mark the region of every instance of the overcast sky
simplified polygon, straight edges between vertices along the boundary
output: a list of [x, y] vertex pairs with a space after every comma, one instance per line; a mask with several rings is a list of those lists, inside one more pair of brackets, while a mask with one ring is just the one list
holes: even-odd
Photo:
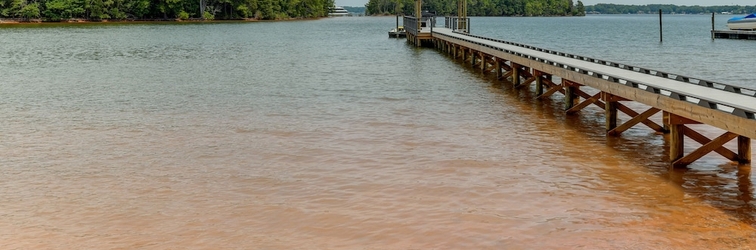
[[[586, 5], [593, 5], [599, 3], [629, 4], [639, 5], [652, 4], [665, 4], [688, 5], [688, 6], [695, 5], [707, 6], [716, 5], [756, 5], [756, 1], [752, 0], [655, 0], [657, 1], [651, 0], [581, 0]], [[336, 5], [341, 6], [364, 6], [367, 2], [367, 0], [335, 0]], [[575, 4], [578, 0], [574, 0]]]

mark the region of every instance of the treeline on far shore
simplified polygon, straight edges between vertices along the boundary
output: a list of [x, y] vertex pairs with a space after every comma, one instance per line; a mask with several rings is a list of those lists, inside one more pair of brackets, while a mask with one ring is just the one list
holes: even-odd
[[[476, 0], [474, 1], [467, 1], [467, 15], [472, 16], [580, 16], [585, 15], [585, 10], [582, 1], [564, 0]], [[393, 15], [399, 13], [409, 14], [414, 13], [414, 0], [370, 0], [366, 5], [366, 15]], [[447, 16], [450, 15], [457, 15], [457, 0], [423, 0], [423, 10], [435, 11], [437, 15]]]
[[274, 19], [307, 18], [323, 17], [328, 15], [330, 7], [334, 5], [334, 0], [0, 0], [0, 18], [13, 18], [27, 20], [58, 21], [65, 20], [86, 20], [90, 21], [109, 20], [154, 20], [177, 19], [217, 19], [226, 20], [250, 18], [268, 20]]
[[591, 14], [652, 14], [656, 13], [660, 10], [665, 14], [693, 14], [716, 13], [728, 13], [737, 14], [756, 13], [756, 6], [741, 6], [737, 5], [721, 6], [684, 6], [664, 4], [636, 5], [604, 4], [597, 4], [595, 5], [586, 6], [586, 11]]

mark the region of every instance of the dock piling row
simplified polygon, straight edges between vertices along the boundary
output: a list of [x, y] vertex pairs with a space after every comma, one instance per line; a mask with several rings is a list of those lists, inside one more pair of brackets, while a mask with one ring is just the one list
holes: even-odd
[[[743, 94], [743, 88], [728, 85], [719, 88], [709, 81], [699, 80], [700, 84], [692, 84], [689, 77], [625, 65], [536, 48], [530, 46], [470, 35], [463, 32], [456, 32], [447, 28], [436, 28], [433, 33], [422, 33], [421, 29], [408, 36], [408, 41], [418, 46], [423, 45], [434, 48], [486, 74], [495, 74], [496, 78], [511, 84], [512, 88], [534, 90], [538, 99], [545, 99], [557, 93], [564, 95], [565, 114], [575, 114], [588, 107], [596, 106], [605, 113], [605, 127], [607, 136], [618, 136], [633, 127], [642, 124], [660, 135], [668, 135], [670, 167], [685, 167], [707, 154], [714, 152], [732, 161], [744, 164], [751, 163], [751, 138], [756, 137], [756, 120], [753, 115], [756, 110], [756, 95]], [[725, 130], [723, 134], [711, 140], [685, 125], [706, 124]], [[727, 100], [711, 100], [696, 94], [709, 92], [725, 93], [732, 97]], [[703, 146], [685, 155], [684, 149], [686, 137]], [[622, 102], [636, 102], [650, 107], [640, 112], [632, 109]], [[737, 152], [728, 149], [723, 145], [737, 138]], [[637, 79], [655, 78], [657, 82], [643, 82], [632, 77], [646, 75]], [[686, 92], [691, 88], [710, 88], [698, 93]], [[623, 122], [618, 121], [619, 112], [631, 117]], [[660, 124], [651, 119], [661, 112], [663, 118]], [[731, 98], [746, 100], [747, 106], [736, 106], [738, 102]], [[722, 111], [721, 106], [733, 106], [734, 111]], [[684, 90], [672, 88], [666, 85], [680, 87]], [[554, 82], [555, 77], [561, 81]]]

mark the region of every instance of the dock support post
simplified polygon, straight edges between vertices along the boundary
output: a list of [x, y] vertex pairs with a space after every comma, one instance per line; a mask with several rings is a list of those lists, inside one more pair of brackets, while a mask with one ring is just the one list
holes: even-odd
[[394, 30], [398, 32], [394, 35], [398, 38], [399, 34], [398, 36], [399, 32], [398, 34], [399, 30], [399, 15], [397, 12], [396, 19], [396, 26], [395, 28], [397, 28]]
[[711, 37], [713, 41], [715, 38], [714, 32], [715, 28], [715, 12], [712, 12], [711, 19]]
[[536, 96], [541, 96], [543, 93], [543, 73], [537, 70], [533, 69], [534, 79], [535, 77], [536, 91]]
[[610, 96], [612, 95], [602, 91], [602, 98], [605, 102], [605, 112], [606, 122], [605, 127], [607, 132], [614, 130], [617, 126], [617, 120], [618, 108], [617, 101]]
[[481, 72], [486, 73], [487, 59], [485, 55], [481, 52], [480, 56], [481, 68]]
[[497, 79], [500, 79], [502, 77], [502, 73], [501, 60], [498, 58], [494, 58], [495, 62], [496, 74]]
[[579, 99], [580, 97], [576, 94], [576, 90], [580, 89], [579, 88], [579, 85], [573, 83], [567, 80], [563, 79], [562, 80], [562, 84], [565, 88], [564, 87], [565, 93], [565, 105], [564, 109], [567, 110], [571, 109], [576, 103], [579, 103]]
[[739, 163], [745, 164], [750, 163], [751, 163], [751, 139], [747, 137], [743, 136], [738, 136], [738, 153]]
[[[686, 129], [685, 125], [681, 124], [670, 124], [669, 128], [670, 132], [669, 137], [669, 158], [670, 162], [675, 162], [680, 159], [684, 156], [684, 130]], [[673, 163], [673, 167], [678, 167], [680, 166], [675, 166]]]
[[670, 126], [669, 122], [671, 113], [667, 112], [668, 111], [663, 111], [663, 119], [662, 117], [664, 133], [666, 134], [670, 133]]
[[476, 60], [476, 54], [471, 48], [470, 54], [470, 58], [471, 66], [475, 66]]
[[512, 70], [512, 79], [513, 87], [515, 88], [519, 86], [520, 84], [520, 70], [521, 66], [518, 64], [510, 61], [511, 66]]

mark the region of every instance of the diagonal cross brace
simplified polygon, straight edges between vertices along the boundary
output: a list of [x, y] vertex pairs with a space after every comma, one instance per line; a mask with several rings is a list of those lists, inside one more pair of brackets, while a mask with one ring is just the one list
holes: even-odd
[[[683, 167], [688, 165], [704, 156], [709, 153], [722, 146], [733, 139], [738, 137], [738, 135], [731, 132], [727, 132], [714, 139], [695, 150], [689, 154], [673, 162], [672, 165], [676, 167]], [[689, 130], [688, 128], [684, 130]]]
[[[619, 102], [617, 102], [617, 109], [621, 111], [629, 116], [634, 118], [638, 116], [639, 114], [635, 111], [624, 105]], [[665, 131], [663, 127], [652, 121], [646, 118], [641, 121], [639, 121], [655, 131], [660, 132], [661, 132]]]
[[[703, 145], [710, 143], [712, 140], [701, 134], [691, 129], [685, 129], [684, 131], [684, 135]], [[729, 160], [735, 161], [739, 160], [739, 158], [737, 154], [730, 150], [724, 147], [719, 147], [713, 150]]]
[[[618, 135], [634, 126], [639, 123], [646, 121], [656, 124], [648, 120], [651, 116], [659, 112], [660, 109], [652, 107], [644, 112], [636, 115], [632, 118], [626, 122], [619, 126], [607, 132], [607, 134], [612, 135]], [[657, 125], [660, 129], [664, 129], [661, 126]], [[653, 129], [653, 127], [649, 126]]]

